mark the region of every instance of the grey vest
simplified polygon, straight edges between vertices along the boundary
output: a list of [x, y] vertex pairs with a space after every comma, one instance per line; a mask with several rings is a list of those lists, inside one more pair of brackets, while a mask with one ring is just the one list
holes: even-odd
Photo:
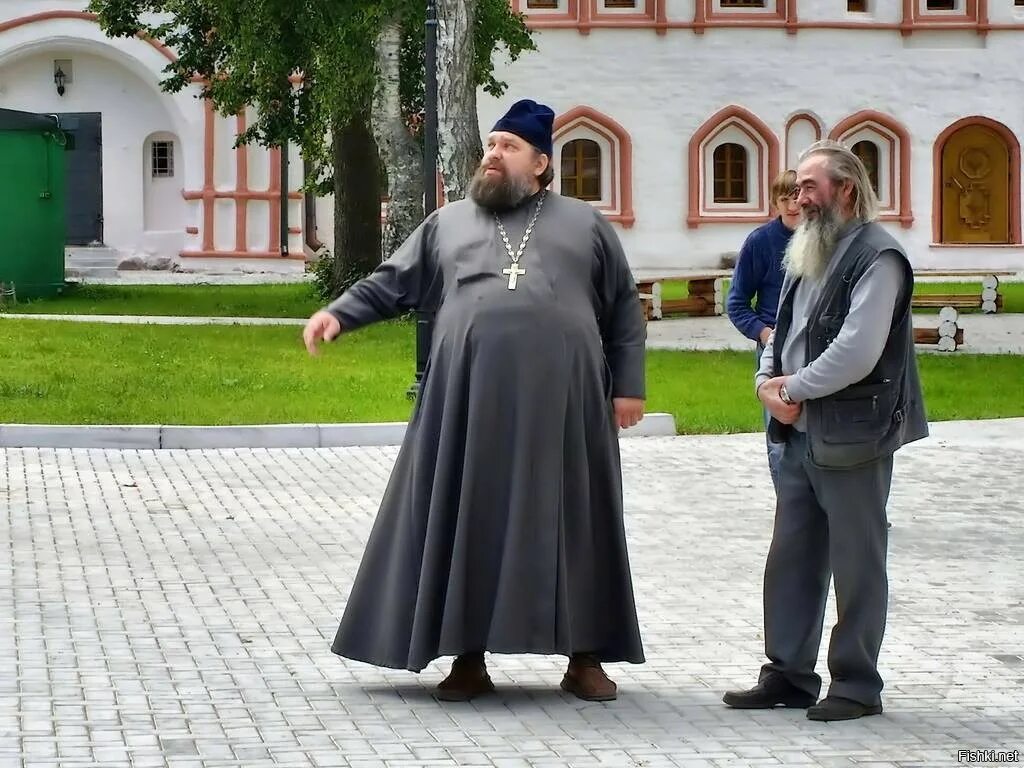
[[[903, 287], [895, 306], [889, 334], [880, 359], [870, 374], [861, 381], [827, 397], [805, 401], [810, 460], [822, 468], [848, 468], [865, 464], [891, 454], [904, 444], [926, 437], [928, 430], [914, 348], [911, 305], [914, 283], [911, 265], [900, 245], [878, 223], [867, 223], [860, 231], [827, 280], [807, 319], [805, 364], [817, 359], [836, 338], [849, 312], [853, 290], [866, 271], [884, 251], [891, 250], [901, 254], [905, 277]], [[774, 371], [782, 371], [781, 352], [792, 324], [794, 292], [798, 279], [788, 283], [780, 303], [774, 342]], [[785, 441], [790, 428], [772, 419], [768, 433], [777, 441]]]

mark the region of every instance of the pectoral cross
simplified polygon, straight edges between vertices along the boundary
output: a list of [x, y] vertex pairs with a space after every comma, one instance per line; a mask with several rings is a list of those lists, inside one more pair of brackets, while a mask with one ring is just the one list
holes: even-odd
[[502, 270], [502, 273], [509, 276], [508, 287], [509, 290], [515, 290], [517, 286], [518, 275], [526, 275], [526, 270], [519, 267], [518, 263], [513, 263], [510, 267]]

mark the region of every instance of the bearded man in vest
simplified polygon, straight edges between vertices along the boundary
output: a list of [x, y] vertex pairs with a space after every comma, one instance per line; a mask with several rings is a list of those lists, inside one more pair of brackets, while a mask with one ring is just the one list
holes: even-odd
[[[768, 434], [785, 445], [780, 458], [776, 517], [764, 578], [765, 663], [755, 688], [725, 693], [724, 702], [734, 708], [805, 707], [809, 720], [847, 720], [880, 713], [883, 682], [876, 667], [887, 616], [887, 504], [895, 451], [906, 443], [928, 436], [928, 429], [914, 351], [911, 305], [914, 274], [904, 249], [877, 221], [878, 201], [863, 163], [845, 145], [823, 140], [809, 147], [801, 156], [796, 178], [804, 221], [791, 238], [784, 261], [786, 272], [774, 334], [764, 350], [755, 382], [757, 396], [772, 416]], [[818, 702], [822, 679], [815, 672], [830, 578], [834, 579], [838, 617], [828, 646], [829, 690]]]

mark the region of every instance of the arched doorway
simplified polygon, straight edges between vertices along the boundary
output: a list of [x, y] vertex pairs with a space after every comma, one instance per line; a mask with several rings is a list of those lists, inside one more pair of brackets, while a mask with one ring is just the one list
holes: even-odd
[[1013, 242], [1013, 216], [1012, 209], [1014, 174], [1012, 168], [1013, 150], [1005, 136], [993, 126], [978, 122], [973, 122], [955, 129], [947, 135], [939, 150], [941, 166], [935, 170], [941, 174], [940, 243], [1004, 244]]
[[[0, 24], [0, 106], [59, 116], [68, 141], [66, 152], [68, 190], [82, 210], [77, 218], [68, 220], [68, 245], [93, 245], [101, 241], [108, 251], [127, 253], [145, 252], [174, 257], [184, 248], [187, 204], [180, 201], [160, 213], [157, 232], [146, 230], [145, 145], [147, 138], [161, 131], [180, 139], [175, 145], [174, 178], [179, 199], [183, 189], [197, 186], [202, 173], [202, 158], [194, 148], [202, 146], [202, 129], [196, 125], [200, 108], [193, 99], [197, 86], [175, 95], [164, 93], [160, 87], [164, 68], [174, 55], [158, 41], [137, 38], [109, 39], [92, 14], [78, 11], [52, 11], [16, 18]], [[54, 87], [57, 65], [65, 76], [63, 92]]]

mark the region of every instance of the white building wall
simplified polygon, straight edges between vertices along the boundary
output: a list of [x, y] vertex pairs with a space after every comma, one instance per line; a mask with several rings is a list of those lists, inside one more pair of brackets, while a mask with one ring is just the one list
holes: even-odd
[[[0, 3], [0, 107], [40, 113], [95, 112], [102, 113], [104, 242], [123, 256], [167, 256], [192, 268], [301, 271], [302, 261], [227, 257], [180, 258], [182, 253], [201, 253], [209, 238], [202, 199], [185, 199], [185, 192], [196, 198], [206, 183], [206, 115], [195, 84], [174, 95], [159, 90], [169, 58], [158, 47], [139, 39], [109, 39], [95, 22], [83, 16], [87, 0], [8, 0]], [[237, 177], [237, 157], [233, 145], [237, 130], [237, 118], [217, 116], [214, 121], [213, 187], [220, 193], [235, 193]], [[280, 243], [270, 243], [271, 205], [263, 199], [249, 202], [245, 225], [247, 252], [275, 252]], [[213, 246], [216, 250], [234, 254], [237, 243], [236, 200], [219, 198], [214, 204]], [[175, 178], [152, 180], [147, 140], [154, 137], [175, 138]], [[265, 148], [248, 147], [249, 189], [265, 192], [270, 184], [270, 154]], [[72, 59], [75, 77], [62, 98], [57, 94], [53, 80], [53, 60]], [[301, 167], [297, 151], [292, 150], [291, 190], [301, 185]], [[289, 203], [289, 228], [301, 227], [301, 201]], [[289, 234], [290, 252], [302, 254], [302, 233]]]
[[[932, 244], [933, 149], [936, 137], [952, 122], [977, 114], [1003, 123], [1020, 139], [1024, 134], [1019, 56], [1024, 30], [899, 32], [903, 4], [894, 0], [869, 0], [870, 14], [847, 14], [845, 0], [798, 0], [799, 29], [706, 28], [701, 35], [685, 27], [695, 18], [695, 0], [664, 0], [665, 34], [650, 28], [593, 28], [586, 36], [573, 29], [541, 29], [535, 34], [539, 49], [497, 72], [510, 86], [500, 101], [480, 93], [479, 106], [482, 136], [514, 99], [529, 97], [550, 104], [559, 115], [583, 104], [622, 124], [632, 144], [632, 227], [616, 223], [634, 268], [670, 270], [717, 266], [721, 254], [735, 252], [755, 223], [689, 223], [690, 140], [711, 115], [734, 104], [764, 121], [779, 143], [778, 166], [786, 167], [813, 132], [808, 122], [787, 127], [794, 114], [809, 113], [819, 118], [825, 135], [844, 118], [862, 110], [877, 110], [904, 125], [909, 136], [911, 228], [889, 221], [885, 225], [905, 244], [916, 266], [1024, 268], [1024, 247], [951, 247]], [[139, 39], [109, 40], [92, 21], [60, 18], [0, 30], [0, 107], [42, 112], [98, 111], [104, 114], [104, 202], [107, 244], [128, 254], [148, 251], [177, 257], [180, 251], [199, 253], [208, 239], [202, 199], [187, 200], [174, 213], [160, 216], [159, 230], [146, 230], [144, 142], [149, 135], [163, 130], [179, 138], [175, 183], [179, 191], [202, 192], [206, 178], [205, 113], [194, 87], [172, 96], [158, 90], [167, 58], [155, 47]], [[237, 161], [233, 148], [236, 118], [215, 118], [214, 187], [223, 194], [235, 189]], [[278, 247], [270, 241], [271, 204], [250, 200], [244, 227], [247, 250], [266, 253]], [[10, 0], [0, 3], [0, 28], [8, 21], [48, 11], [85, 10], [86, 0]], [[224, 198], [214, 204], [213, 246], [220, 251], [236, 250], [236, 201]], [[271, 183], [270, 154], [253, 146], [248, 151], [248, 188], [265, 191]], [[988, 0], [989, 22], [1024, 26], [1024, 8], [1015, 8], [1012, 0]], [[52, 59], [73, 58], [76, 80], [62, 100], [52, 86]], [[331, 200], [317, 200], [319, 238], [330, 247], [333, 239]], [[269, 259], [237, 259], [231, 264], [270, 269], [302, 268], [300, 263]], [[293, 148], [289, 182], [292, 190], [301, 185], [301, 160]], [[289, 202], [289, 226], [302, 226], [302, 201]], [[814, 29], [836, 23], [861, 26], [890, 25], [891, 29]], [[302, 253], [303, 235], [289, 234], [291, 253]], [[193, 268], [231, 260], [204, 258], [187, 260]], [[181, 218], [180, 226], [171, 229], [167, 218]]]
[[[586, 36], [573, 29], [539, 29], [536, 34], [538, 50], [497, 71], [510, 87], [500, 101], [481, 93], [479, 103], [481, 130], [484, 135], [513, 100], [529, 97], [550, 105], [558, 115], [584, 104], [621, 123], [633, 143], [633, 202], [635, 225], [618, 229], [634, 268], [665, 270], [716, 266], [722, 253], [735, 252], [755, 224], [707, 223], [688, 228], [688, 141], [708, 118], [729, 104], [744, 107], [765, 122], [780, 141], [780, 168], [800, 148], [786, 146], [786, 124], [796, 113], [809, 112], [821, 117], [825, 136], [839, 121], [861, 110], [879, 110], [904, 125], [910, 137], [911, 183], [912, 228], [886, 223], [919, 267], [1024, 267], [1024, 250], [1021, 246], [939, 247], [932, 243], [933, 143], [944, 128], [963, 117], [981, 115], [1003, 123], [1019, 138], [1024, 138], [1024, 83], [1019, 74], [1024, 31], [918, 31], [903, 37], [898, 30], [801, 28], [793, 35], [782, 29], [709, 28], [699, 35], [688, 29], [669, 29], [661, 36], [654, 29], [594, 28]], [[841, 0], [798, 0], [800, 22], [900, 23], [902, 3], [872, 1], [873, 14], [848, 14]], [[989, 0], [991, 21], [1021, 22], [1024, 9], [1013, 10], [1011, 0]], [[694, 0], [666, 0], [668, 22], [694, 20]], [[798, 125], [790, 137], [806, 142], [810, 126]]]

